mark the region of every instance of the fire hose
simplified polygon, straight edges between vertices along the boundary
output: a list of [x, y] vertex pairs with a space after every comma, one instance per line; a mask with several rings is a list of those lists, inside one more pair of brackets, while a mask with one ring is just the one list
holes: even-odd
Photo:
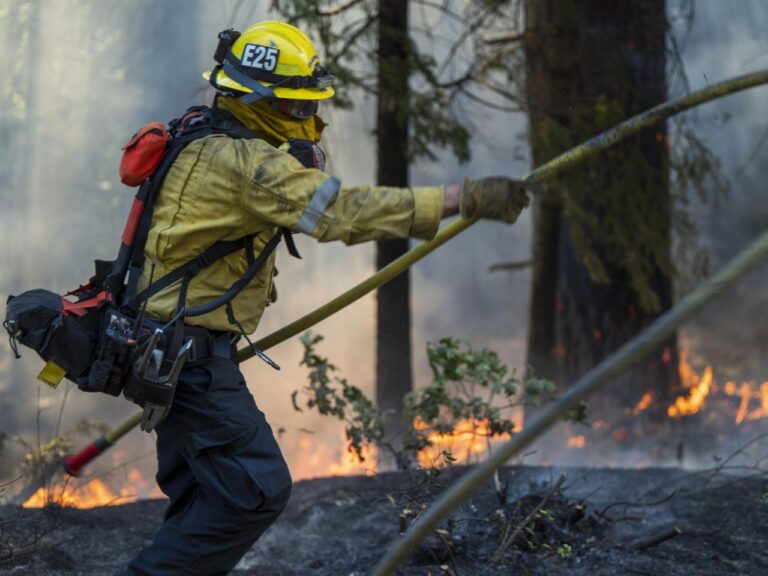
[[[645, 356], [713, 299], [734, 284], [768, 255], [768, 233], [766, 233], [714, 277], [657, 320], [647, 329], [587, 374], [544, 410], [509, 442], [499, 448], [491, 458], [475, 467], [441, 496], [409, 529], [395, 544], [372, 572], [373, 576], [389, 575], [404, 559], [410, 550], [493, 474], [494, 470], [545, 431], [573, 406]], [[571, 168], [648, 127], [677, 114], [728, 95], [768, 83], [768, 69], [724, 81], [661, 104], [635, 116], [567, 151], [529, 173], [523, 180], [541, 181]], [[434, 239], [419, 245], [357, 285], [306, 315], [259, 340], [255, 345], [263, 351], [295, 336], [353, 303], [390, 280], [477, 222], [460, 218], [439, 231]], [[118, 441], [141, 422], [142, 412], [138, 412], [81, 451], [65, 459], [65, 468], [69, 474], [78, 474], [83, 467]], [[238, 363], [253, 358], [254, 351], [249, 347], [239, 350]]]

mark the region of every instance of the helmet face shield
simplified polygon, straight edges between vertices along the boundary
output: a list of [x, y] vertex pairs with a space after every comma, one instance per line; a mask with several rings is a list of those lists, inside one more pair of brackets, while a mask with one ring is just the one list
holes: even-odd
[[294, 119], [303, 120], [309, 119], [317, 113], [318, 109], [318, 100], [313, 100], [278, 99], [273, 104], [273, 108], [284, 115]]

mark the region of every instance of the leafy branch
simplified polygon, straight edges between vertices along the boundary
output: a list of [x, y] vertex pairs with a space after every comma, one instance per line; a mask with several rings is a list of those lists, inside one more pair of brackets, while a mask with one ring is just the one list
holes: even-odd
[[[360, 389], [349, 384], [347, 380], [336, 375], [337, 368], [324, 357], [318, 354], [314, 348], [324, 339], [321, 335], [314, 335], [308, 331], [300, 339], [304, 347], [304, 354], [300, 364], [309, 368], [309, 384], [302, 390], [305, 408], [316, 409], [321, 415], [332, 416], [344, 422], [349, 451], [355, 454], [361, 463], [365, 460], [363, 453], [365, 445], [372, 445], [390, 450], [395, 455], [395, 449], [384, 440], [384, 430], [385, 414], [376, 408]], [[300, 390], [293, 392], [291, 397], [294, 409], [302, 413], [299, 398]]]
[[[469, 436], [483, 438], [489, 442], [495, 438], [507, 437], [515, 432], [514, 411], [526, 404], [536, 404], [550, 397], [555, 388], [553, 382], [535, 378], [520, 379], [501, 361], [496, 352], [486, 349], [475, 350], [455, 339], [447, 338], [428, 344], [427, 353], [433, 377], [428, 385], [404, 396], [403, 427], [406, 431], [400, 449], [385, 441], [384, 427], [386, 412], [378, 409], [362, 391], [338, 375], [338, 368], [315, 350], [324, 337], [307, 332], [300, 338], [305, 350], [300, 364], [309, 368], [308, 385], [292, 393], [292, 402], [295, 410], [311, 409], [344, 422], [348, 448], [362, 462], [367, 447], [389, 451], [398, 461], [407, 464], [417, 461], [419, 454], [434, 446], [437, 440]], [[443, 450], [437, 456], [429, 457], [431, 469], [457, 460], [449, 450]]]
[[513, 416], [514, 410], [526, 404], [537, 403], [555, 389], [550, 381], [532, 378], [522, 380], [501, 361], [496, 352], [484, 348], [475, 350], [452, 338], [444, 338], [427, 346], [428, 359], [433, 375], [432, 381], [426, 386], [409, 393], [404, 399], [404, 418], [417, 425], [407, 426], [403, 449], [417, 452], [433, 445], [435, 436], [450, 436], [463, 433], [488, 440], [509, 435], [516, 431]]

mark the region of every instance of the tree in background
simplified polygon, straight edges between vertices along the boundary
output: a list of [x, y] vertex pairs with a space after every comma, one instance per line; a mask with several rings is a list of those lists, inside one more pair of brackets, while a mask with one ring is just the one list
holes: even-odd
[[[550, 195], [537, 201], [535, 214], [534, 261], [529, 348], [530, 364], [564, 382], [571, 382], [631, 338], [672, 305], [671, 204], [668, 182], [668, 131], [665, 123], [609, 150], [577, 172], [565, 174], [550, 183]], [[539, 165], [576, 144], [666, 99], [666, 23], [665, 0], [619, 3], [603, 0], [573, 2], [527, 1], [527, 67], [533, 155], [534, 164]], [[663, 352], [626, 376], [607, 403], [596, 400], [593, 404], [634, 405], [651, 386], [662, 400], [670, 400], [677, 366], [676, 345], [671, 340]], [[607, 411], [594, 409], [602, 417]]]
[[[318, 38], [326, 53], [324, 61], [341, 86], [333, 104], [352, 107], [353, 96], [361, 94], [377, 97], [377, 181], [379, 185], [408, 186], [408, 164], [416, 158], [434, 159], [438, 149], [449, 148], [460, 161], [468, 161], [470, 124], [459, 119], [456, 109], [461, 99], [477, 100], [491, 106], [471, 90], [482, 84], [482, 68], [495, 48], [485, 40], [496, 32], [495, 22], [508, 22], [516, 0], [490, 2], [474, 0], [463, 3], [437, 3], [425, 0], [351, 0], [341, 3], [318, 0], [284, 0], [273, 2], [273, 7], [291, 22], [310, 31]], [[379, 408], [388, 410], [387, 434], [394, 443], [400, 432], [403, 396], [412, 389], [411, 334], [409, 276], [407, 272], [378, 290], [377, 303], [377, 344], [376, 397]], [[377, 268], [385, 266], [409, 250], [407, 240], [377, 242]]]
[[[408, 59], [409, 45], [408, 24], [409, 0], [378, 0], [378, 79], [377, 116], [377, 184], [404, 187], [409, 185], [408, 133], [411, 122], [407, 96], [410, 92]], [[398, 436], [403, 397], [413, 389], [410, 293], [410, 271], [406, 271], [383, 286], [377, 291], [376, 336], [376, 397], [378, 408], [391, 416], [385, 422], [386, 435], [392, 440]], [[409, 250], [408, 238], [376, 242], [376, 267], [380, 270]], [[381, 451], [380, 461], [384, 464], [388, 456]]]
[[[681, 120], [673, 126], [674, 147], [666, 123], [646, 131], [598, 156], [577, 172], [569, 172], [550, 182], [548, 194], [536, 200], [528, 362], [541, 374], [564, 384], [570, 383], [622, 346], [673, 305], [673, 277], [679, 270], [673, 259], [673, 231], [677, 236], [683, 268], [696, 256], [692, 241], [695, 231], [683, 207], [688, 187], [703, 191], [708, 180], [721, 189], [717, 162]], [[533, 161], [537, 166], [604, 130], [667, 99], [668, 83], [677, 78], [686, 87], [664, 0], [645, 0], [629, 3], [598, 0], [583, 2], [556, 0], [528, 0], [526, 6], [526, 67]], [[666, 421], [666, 411], [678, 386], [677, 341], [673, 336], [660, 352], [624, 376], [608, 393], [591, 401], [590, 412], [615, 426], [623, 424], [624, 416], [647, 393], [651, 393], [650, 422]]]
[[[431, 155], [436, 146], [450, 146], [459, 159], [466, 159], [471, 125], [456, 112], [461, 101], [505, 112], [527, 110], [531, 124], [531, 151], [536, 165], [637, 113], [665, 100], [671, 82], [688, 89], [665, 0], [619, 3], [608, 0], [559, 0], [436, 2], [410, 0], [410, 24], [404, 3], [382, 3], [354, 0], [343, 3], [297, 0], [274, 4], [301, 25], [309, 25], [320, 38], [348, 98], [350, 86], [380, 98], [380, 111], [388, 96], [401, 100], [395, 118], [405, 127], [410, 122], [407, 160]], [[695, 243], [696, 232], [686, 212], [687, 192], [692, 189], [702, 194], [709, 188], [722, 189], [717, 161], [682, 120], [674, 120], [672, 141], [664, 124], [602, 154], [585, 169], [568, 173], [548, 183], [548, 192], [536, 201], [529, 362], [539, 375], [567, 384], [603, 359], [672, 305], [674, 274], [706, 271], [685, 269], [691, 261], [702, 262]], [[677, 382], [677, 350], [674, 338], [655, 358], [632, 372], [604, 407], [632, 407], [647, 390], [654, 393], [654, 419], [662, 418]], [[408, 365], [408, 374], [397, 382], [410, 380], [409, 350], [390, 355], [397, 348], [379, 328], [379, 364]], [[397, 405], [404, 388], [383, 379], [380, 369], [377, 398], [382, 405]], [[382, 18], [399, 8], [389, 40], [401, 38], [400, 47], [392, 53], [382, 51]], [[389, 133], [378, 125], [380, 171]], [[691, 0], [680, 0], [682, 20], [690, 24], [693, 12]], [[384, 94], [382, 78], [389, 78], [398, 89], [394, 95]], [[594, 401], [592, 413], [602, 415], [601, 401]], [[399, 324], [407, 326], [408, 316], [402, 315]], [[435, 39], [450, 37], [446, 44]], [[407, 95], [399, 92], [407, 84]]]

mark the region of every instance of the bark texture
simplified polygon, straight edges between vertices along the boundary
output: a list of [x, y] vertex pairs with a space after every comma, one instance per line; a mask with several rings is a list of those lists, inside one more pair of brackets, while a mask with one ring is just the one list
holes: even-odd
[[[670, 250], [671, 202], [668, 183], [668, 155], [666, 125], [661, 125], [609, 150], [577, 172], [571, 172], [550, 183], [550, 195], [535, 202], [534, 264], [530, 318], [529, 361], [535, 371], [564, 385], [570, 383], [622, 345], [672, 305]], [[615, 0], [527, 0], [527, 71], [533, 159], [537, 166], [608, 127], [666, 100], [666, 0], [622, 2]], [[635, 405], [646, 391], [653, 390], [657, 410], [652, 420], [663, 421], [663, 409], [676, 381], [677, 354], [674, 338], [654, 357], [624, 377], [604, 395], [590, 402], [590, 413], [614, 424], [622, 420], [626, 409]]]

